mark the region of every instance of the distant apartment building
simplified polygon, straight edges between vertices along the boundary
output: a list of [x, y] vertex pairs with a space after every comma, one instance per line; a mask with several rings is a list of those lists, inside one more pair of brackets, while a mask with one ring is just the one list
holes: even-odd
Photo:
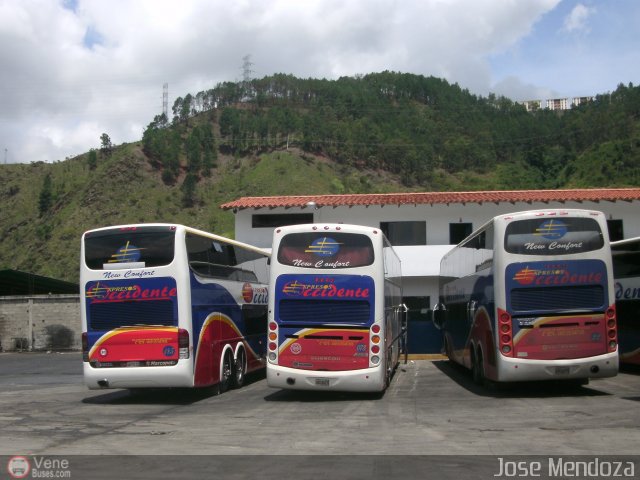
[[546, 101], [547, 108], [554, 111], [561, 110], [568, 110], [570, 107], [570, 103], [568, 98], [561, 98], [557, 99], [550, 99]]
[[526, 109], [529, 112], [533, 112], [542, 109], [547, 109], [555, 111], [559, 111], [568, 110], [573, 107], [576, 107], [583, 104], [594, 101], [596, 97], [590, 96], [583, 96], [585, 97], [562, 98], [542, 100], [528, 100], [520, 102]]

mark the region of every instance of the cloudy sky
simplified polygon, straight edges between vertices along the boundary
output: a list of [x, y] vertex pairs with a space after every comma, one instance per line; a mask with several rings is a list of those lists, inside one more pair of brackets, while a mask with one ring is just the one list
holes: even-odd
[[583, 96], [611, 92], [621, 83], [640, 84], [640, 1], [634, 0], [0, 0], [0, 163], [62, 160], [100, 146], [100, 134], [107, 133], [115, 144], [139, 140], [146, 125], [162, 110], [163, 83], [169, 84], [169, 112], [176, 97], [208, 89], [223, 81], [239, 81], [242, 77], [242, 58], [249, 54], [255, 79], [275, 73], [328, 79], [389, 70], [440, 77], [482, 96], [493, 93], [517, 100]]

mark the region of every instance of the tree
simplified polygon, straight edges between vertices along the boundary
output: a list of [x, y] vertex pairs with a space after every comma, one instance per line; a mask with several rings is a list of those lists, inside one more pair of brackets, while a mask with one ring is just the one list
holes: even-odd
[[181, 185], [182, 195], [183, 193], [182, 200], [183, 206], [188, 208], [194, 206], [196, 200], [195, 195], [196, 185], [197, 181], [197, 177], [192, 173], [188, 173], [186, 176], [182, 186]]
[[90, 170], [94, 170], [97, 166], [97, 154], [94, 148], [89, 151], [88, 160], [88, 165], [90, 169]]
[[113, 145], [110, 138], [108, 134], [104, 133], [103, 133], [100, 138], [101, 142], [101, 146], [100, 150], [103, 155], [110, 156], [112, 152], [113, 148]]
[[53, 198], [52, 193], [52, 183], [50, 174], [47, 174], [44, 179], [42, 187], [39, 196], [39, 213], [41, 217], [48, 212], [51, 207], [52, 202]]

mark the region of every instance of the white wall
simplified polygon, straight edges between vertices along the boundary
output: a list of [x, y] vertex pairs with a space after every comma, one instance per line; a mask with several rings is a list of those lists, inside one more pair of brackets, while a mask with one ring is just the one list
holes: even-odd
[[624, 238], [640, 237], [640, 201], [620, 202], [571, 202], [529, 203], [525, 202], [509, 203], [501, 203], [433, 205], [370, 206], [338, 207], [321, 207], [312, 210], [308, 208], [244, 209], [235, 214], [235, 236], [237, 240], [261, 247], [271, 247], [273, 229], [267, 228], [251, 229], [251, 218], [253, 214], [271, 214], [314, 213], [314, 223], [348, 223], [380, 227], [380, 222], [425, 220], [427, 225], [427, 245], [447, 245], [449, 241], [449, 224], [457, 222], [472, 223], [474, 230], [496, 215], [526, 210], [554, 208], [570, 208], [589, 209], [603, 211], [609, 219], [622, 219], [624, 227]]

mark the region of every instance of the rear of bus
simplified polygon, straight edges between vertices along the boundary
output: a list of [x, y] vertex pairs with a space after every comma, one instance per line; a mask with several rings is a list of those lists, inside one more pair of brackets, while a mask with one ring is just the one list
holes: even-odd
[[148, 225], [108, 227], [87, 232], [82, 236], [80, 277], [82, 297], [81, 307], [84, 377], [87, 388], [193, 387], [193, 367], [189, 325], [180, 323], [190, 319], [188, 314], [180, 315], [179, 309], [188, 310], [188, 273], [183, 250], [175, 246], [184, 243], [184, 226]]
[[620, 364], [640, 365], [640, 237], [611, 243], [615, 284], [616, 310], [618, 325], [620, 356]]
[[565, 379], [584, 379], [617, 375], [618, 365], [617, 328], [611, 256], [605, 217], [601, 212], [577, 210], [551, 210], [536, 212], [524, 212], [498, 217], [495, 223], [497, 243], [494, 248], [501, 253], [494, 255], [496, 282], [496, 350], [497, 381]]
[[276, 388], [310, 390], [319, 389], [350, 391], [382, 391], [386, 384], [384, 363], [384, 282], [381, 253], [382, 233], [376, 228], [332, 225], [301, 225], [278, 228], [274, 233], [269, 302], [269, 326], [267, 376], [268, 385]]

